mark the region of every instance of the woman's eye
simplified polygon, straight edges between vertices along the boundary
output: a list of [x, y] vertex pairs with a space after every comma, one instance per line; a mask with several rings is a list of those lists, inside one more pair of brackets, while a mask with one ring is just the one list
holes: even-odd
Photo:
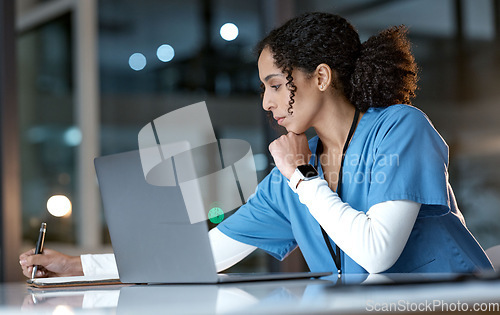
[[278, 90], [281, 85], [281, 84], [277, 85], [274, 85], [270, 87], [274, 89], [277, 90]]

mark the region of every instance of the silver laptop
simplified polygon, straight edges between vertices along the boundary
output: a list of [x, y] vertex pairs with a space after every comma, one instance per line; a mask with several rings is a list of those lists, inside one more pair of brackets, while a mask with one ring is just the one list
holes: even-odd
[[234, 274], [217, 274], [208, 235], [207, 221], [191, 224], [188, 215], [179, 186], [154, 186], [147, 183], [144, 177], [138, 150], [128, 152], [95, 158], [95, 165], [106, 219], [117, 264], [120, 280], [124, 283], [213, 283], [308, 278], [315, 278], [330, 275], [331, 272], [266, 273]]

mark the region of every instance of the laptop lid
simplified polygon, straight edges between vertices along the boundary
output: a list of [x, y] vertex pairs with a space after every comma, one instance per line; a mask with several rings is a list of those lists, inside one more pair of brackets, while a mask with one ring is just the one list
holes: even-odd
[[108, 227], [121, 281], [127, 283], [217, 283], [217, 275], [208, 236], [208, 229], [205, 221], [191, 224], [187, 212], [179, 186], [156, 186], [148, 184], [144, 177], [138, 150], [100, 157], [95, 159], [95, 166], [103, 203], [105, 217]]

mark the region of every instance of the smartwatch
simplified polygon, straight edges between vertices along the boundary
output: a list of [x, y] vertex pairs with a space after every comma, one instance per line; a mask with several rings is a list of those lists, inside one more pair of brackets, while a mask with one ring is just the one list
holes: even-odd
[[297, 167], [292, 175], [290, 179], [290, 185], [292, 189], [296, 189], [300, 183], [302, 181], [306, 181], [314, 179], [319, 177], [319, 175], [316, 169], [312, 165], [308, 164], [304, 164]]

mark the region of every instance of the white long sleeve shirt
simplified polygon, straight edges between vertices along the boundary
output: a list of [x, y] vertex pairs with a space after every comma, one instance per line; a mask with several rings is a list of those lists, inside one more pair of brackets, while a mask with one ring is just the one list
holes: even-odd
[[330, 189], [326, 180], [319, 178], [307, 181], [301, 181], [296, 190], [291, 187], [299, 196], [299, 200], [308, 207], [311, 214], [318, 222], [332, 239], [348, 256], [370, 273], [380, 273], [390, 268], [397, 260], [401, 254], [406, 244], [420, 209], [421, 204], [413, 201], [405, 200], [388, 201], [373, 205], [366, 213], [354, 209], [348, 204], [343, 202], [336, 193]]

